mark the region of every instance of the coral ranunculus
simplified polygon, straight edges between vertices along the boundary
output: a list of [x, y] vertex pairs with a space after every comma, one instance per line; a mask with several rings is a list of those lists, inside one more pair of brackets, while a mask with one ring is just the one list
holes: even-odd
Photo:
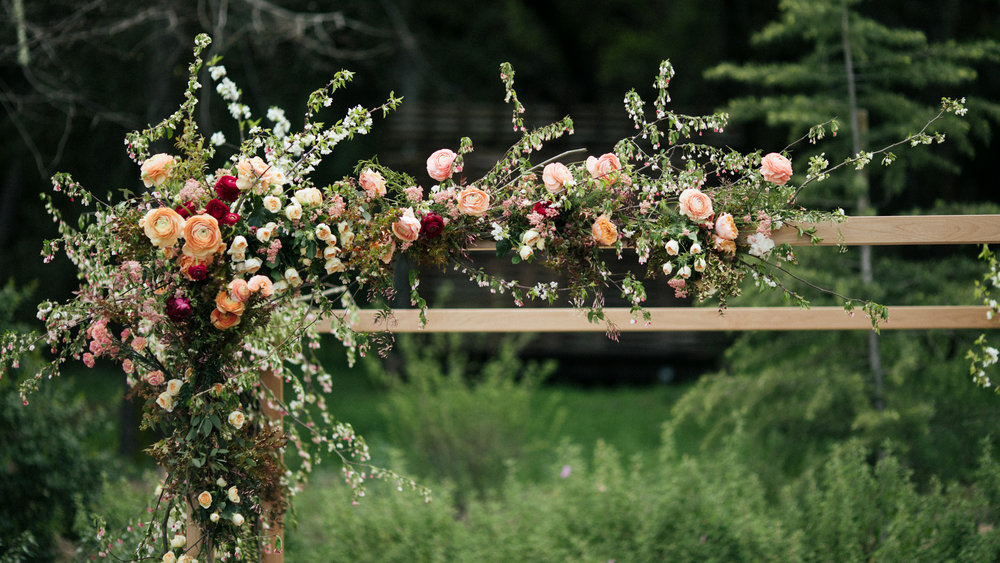
[[793, 173], [791, 163], [787, 158], [780, 154], [776, 153], [769, 153], [762, 158], [760, 172], [765, 180], [780, 186], [785, 184], [790, 178]]
[[216, 295], [215, 302], [217, 309], [223, 312], [240, 315], [244, 312], [245, 308], [244, 302], [234, 299], [227, 290], [222, 290]]
[[679, 197], [679, 205], [680, 213], [693, 220], [698, 221], [702, 221], [711, 217], [714, 213], [711, 198], [703, 192], [694, 188], [690, 188], [684, 190]]
[[595, 221], [592, 227], [592, 235], [595, 241], [600, 245], [609, 246], [614, 244], [618, 239], [617, 227], [610, 220], [607, 215], [601, 215]]
[[212, 310], [210, 317], [211, 322], [214, 327], [220, 330], [226, 330], [239, 324], [241, 319], [240, 315], [221, 311], [217, 308]]
[[141, 179], [146, 187], [160, 186], [169, 178], [171, 169], [175, 162], [174, 157], [164, 153], [160, 153], [152, 156], [143, 163], [141, 167]]
[[488, 194], [479, 188], [469, 187], [461, 191], [457, 196], [457, 206], [460, 212], [467, 215], [480, 216], [484, 214], [489, 208], [490, 204], [490, 198]]
[[184, 228], [185, 243], [182, 249], [183, 253], [199, 260], [204, 260], [223, 250], [225, 245], [222, 241], [222, 236], [216, 219], [210, 215], [204, 214], [192, 217], [186, 221]]
[[146, 213], [139, 223], [152, 244], [161, 248], [167, 248], [175, 245], [179, 237], [183, 234], [185, 226], [185, 219], [173, 209], [166, 207], [159, 207]]
[[458, 155], [449, 149], [439, 149], [430, 155], [426, 164], [428, 175], [435, 180], [440, 182], [449, 178], [453, 172], [459, 172], [462, 170], [461, 166], [452, 167]]

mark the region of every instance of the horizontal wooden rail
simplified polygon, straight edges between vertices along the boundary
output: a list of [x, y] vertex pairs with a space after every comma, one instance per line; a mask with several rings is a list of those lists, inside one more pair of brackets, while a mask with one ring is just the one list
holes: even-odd
[[[815, 236], [822, 239], [817, 246], [904, 245], [944, 245], [1000, 243], [1000, 215], [926, 215], [922, 216], [852, 216], [842, 222], [798, 223], [804, 229], [815, 227]], [[800, 237], [795, 226], [787, 225], [773, 232], [772, 238], [777, 245], [785, 243], [795, 246], [808, 246], [812, 244], [810, 236]], [[495, 249], [493, 241], [481, 241], [471, 248], [476, 251], [491, 251]]]
[[[648, 326], [642, 321], [632, 324], [628, 308], [607, 308], [604, 313], [623, 331], [648, 332], [794, 330], [870, 330], [872, 325], [861, 311], [849, 316], [841, 307], [815, 307], [808, 309], [789, 307], [730, 307], [721, 312], [713, 308], [689, 307], [649, 308], [653, 320]], [[355, 329], [361, 332], [379, 332], [387, 329], [393, 332], [605, 332], [605, 323], [589, 323], [584, 311], [568, 308], [457, 308], [428, 310], [426, 327], [420, 329], [417, 309], [395, 309], [387, 322], [380, 320], [376, 311], [365, 310]], [[889, 321], [881, 324], [881, 330], [906, 329], [989, 329], [1000, 328], [996, 320], [988, 320], [986, 306], [891, 306], [889, 310]], [[329, 330], [329, 321], [322, 321], [321, 330]]]

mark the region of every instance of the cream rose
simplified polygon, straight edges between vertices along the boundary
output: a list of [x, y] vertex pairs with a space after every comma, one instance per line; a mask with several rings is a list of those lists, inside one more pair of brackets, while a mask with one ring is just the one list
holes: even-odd
[[[453, 171], [452, 167], [458, 155], [449, 149], [439, 149], [430, 155], [426, 163], [428, 175], [435, 180], [440, 182], [445, 180], [452, 175]], [[460, 172], [462, 167], [458, 166], [454, 168], [454, 172]]]
[[248, 242], [246, 238], [242, 235], [237, 235], [233, 240], [227, 252], [231, 255], [244, 254], [248, 247]]
[[213, 523], [219, 522], [220, 516], [218, 512], [213, 512], [210, 516], [210, 521]]
[[263, 198], [263, 205], [266, 210], [272, 213], [278, 213], [282, 208], [282, 203], [279, 197], [269, 195]]
[[295, 221], [299, 220], [302, 216], [303, 210], [301, 206], [296, 203], [291, 205], [290, 205], [285, 208], [285, 216], [290, 220]]
[[679, 245], [678, 241], [674, 240], [669, 240], [665, 245], [665, 250], [669, 256], [677, 256], [679, 253]]
[[728, 213], [722, 213], [717, 218], [715, 224], [715, 233], [717, 236], [727, 240], [734, 241], [738, 236], [738, 230], [732, 215]]
[[319, 240], [328, 242], [332, 239], [334, 239], [334, 244], [336, 240], [328, 224], [321, 223], [316, 226], [315, 231], [315, 235]]
[[239, 513], [235, 513], [232, 517], [232, 523], [238, 527], [242, 526], [245, 520], [243, 516]]
[[323, 197], [321, 191], [314, 187], [308, 187], [295, 191], [294, 194], [295, 199], [301, 206], [317, 206], [323, 204]]
[[247, 285], [251, 292], [260, 292], [263, 297], [270, 297], [274, 294], [273, 284], [269, 277], [262, 275], [255, 275], [248, 280]]
[[231, 486], [227, 491], [227, 496], [228, 500], [234, 503], [240, 503], [240, 497], [238, 492], [238, 488], [235, 486]]
[[167, 392], [163, 392], [157, 397], [156, 401], [157, 405], [161, 407], [164, 411], [171, 412], [174, 408], [174, 403], [173, 396]]
[[277, 227], [277, 224], [273, 222], [269, 222], [263, 227], [258, 228], [256, 232], [256, 238], [261, 242], [268, 242], [273, 235]]
[[542, 178], [546, 191], [554, 196], [566, 190], [567, 185], [573, 184], [573, 177], [568, 167], [561, 163], [557, 162], [546, 165], [543, 170]]
[[489, 195], [481, 189], [473, 187], [468, 187], [460, 192], [457, 196], [457, 205], [460, 212], [467, 215], [481, 216], [489, 209], [490, 199]]
[[338, 257], [332, 257], [334, 258], [327, 259], [324, 266], [327, 273], [330, 274], [346, 271], [346, 266]]
[[521, 239], [522, 244], [531, 247], [535, 247], [539, 245], [542, 241], [541, 236], [536, 230], [531, 229], [523, 233]]
[[680, 213], [693, 220], [700, 221], [707, 219], [712, 216], [714, 212], [711, 199], [706, 193], [694, 188], [690, 188], [683, 191], [679, 197], [679, 205]]
[[526, 260], [533, 255], [533, 250], [530, 246], [522, 245], [519, 249], [518, 254], [522, 260]]
[[185, 547], [186, 543], [186, 538], [184, 535], [176, 534], [171, 538], [169, 546], [172, 548], [180, 548]]
[[691, 245], [689, 252], [692, 254], [700, 254], [703, 250], [701, 245], [697, 242], [696, 242]]
[[670, 262], [665, 262], [662, 266], [662, 270], [664, 274], [664, 275], [669, 276], [673, 271], [674, 267], [672, 263]]
[[359, 179], [361, 186], [365, 191], [369, 198], [382, 197], [386, 195], [386, 181], [380, 172], [369, 169], [365, 169], [361, 174]]
[[284, 273], [284, 278], [287, 283], [292, 287], [298, 287], [302, 285], [303, 281], [300, 275], [295, 268], [288, 268]]
[[284, 184], [284, 177], [276, 168], [268, 164], [258, 156], [241, 160], [237, 163], [237, 188], [244, 191], [253, 187], [253, 192], [258, 195], [266, 193], [271, 186], [279, 186]]
[[736, 250], [736, 243], [732, 240], [726, 239], [719, 236], [715, 234], [714, 239], [715, 249], [718, 251], [727, 253], [734, 254]]
[[159, 207], [146, 213], [139, 223], [152, 244], [160, 248], [166, 248], [174, 246], [179, 238], [183, 235], [186, 221], [174, 210], [167, 207]]
[[704, 257], [700, 257], [695, 260], [694, 267], [695, 272], [704, 272], [707, 267], [707, 262]]
[[180, 391], [184, 384], [183, 380], [177, 379], [172, 379], [167, 382], [166, 394], [167, 393], [171, 396], [176, 396]]
[[253, 274], [261, 268], [263, 263], [261, 259], [257, 258], [251, 258], [246, 260], [243, 264], [243, 269], [246, 273]]
[[198, 496], [198, 503], [202, 508], [207, 509], [211, 507], [212, 501], [212, 495], [207, 491], [202, 491]]
[[791, 163], [787, 158], [777, 153], [769, 153], [762, 158], [760, 171], [762, 176], [766, 181], [771, 182], [777, 185], [784, 185], [790, 178], [793, 173]]
[[168, 551], [162, 556], [161, 561], [163, 563], [178, 563], [175, 555], [172, 551]]
[[685, 265], [678, 270], [678, 276], [684, 279], [690, 278], [692, 272], [690, 266]]
[[592, 236], [600, 245], [609, 246], [614, 244], [618, 239], [617, 227], [610, 220], [607, 215], [602, 215], [597, 218], [592, 226]]
[[322, 256], [325, 260], [329, 260], [336, 257], [341, 253], [341, 249], [334, 245], [327, 245], [322, 252]]
[[408, 242], [414, 241], [418, 238], [421, 228], [421, 224], [419, 220], [415, 218], [414, 213], [412, 208], [406, 208], [399, 220], [393, 223], [392, 228], [393, 233], [401, 240]]
[[184, 231], [185, 244], [182, 249], [183, 253], [198, 260], [208, 259], [225, 248], [218, 222], [213, 216], [202, 214], [190, 218], [185, 222]]
[[163, 153], [159, 153], [152, 156], [141, 165], [141, 179], [146, 187], [160, 186], [169, 178], [171, 170], [175, 162], [174, 157]]
[[242, 428], [246, 420], [245, 415], [240, 411], [234, 411], [229, 414], [228, 418], [228, 422], [234, 427], [238, 429]]

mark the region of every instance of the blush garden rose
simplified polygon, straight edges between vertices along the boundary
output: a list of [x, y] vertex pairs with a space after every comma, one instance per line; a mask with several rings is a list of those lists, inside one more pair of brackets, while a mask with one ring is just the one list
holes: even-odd
[[791, 177], [793, 173], [791, 163], [787, 158], [780, 154], [776, 153], [770, 153], [762, 157], [760, 172], [764, 180], [780, 186], [785, 184]]
[[453, 170], [453, 165], [458, 155], [449, 149], [439, 149], [429, 156], [426, 163], [426, 167], [428, 175], [435, 180], [441, 182], [451, 177], [453, 172], [461, 172], [461, 167], [455, 167]]
[[489, 209], [490, 203], [490, 198], [488, 194], [479, 188], [469, 187], [460, 192], [457, 197], [457, 207], [460, 212], [467, 215], [482, 216]]

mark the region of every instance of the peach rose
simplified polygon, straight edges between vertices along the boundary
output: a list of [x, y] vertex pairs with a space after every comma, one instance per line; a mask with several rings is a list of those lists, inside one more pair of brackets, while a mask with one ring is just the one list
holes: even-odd
[[170, 170], [173, 166], [175, 161], [174, 157], [163, 153], [159, 153], [150, 157], [141, 166], [141, 179], [146, 187], [160, 186], [170, 177]]
[[426, 162], [428, 175], [435, 180], [440, 182], [445, 180], [451, 176], [453, 172], [461, 172], [461, 166], [456, 166], [453, 171], [452, 167], [458, 155], [449, 149], [439, 149], [430, 155]]
[[610, 220], [607, 215], [602, 215], [597, 218], [592, 227], [592, 236], [600, 245], [609, 246], [614, 244], [618, 239], [618, 234], [616, 226]]
[[392, 224], [392, 232], [401, 240], [408, 242], [412, 242], [418, 238], [421, 227], [420, 221], [416, 219], [412, 208], [406, 208], [399, 220]]
[[777, 153], [769, 153], [762, 158], [760, 172], [764, 179], [777, 185], [784, 185], [790, 178], [792, 174], [792, 167], [790, 161], [785, 157]]
[[370, 200], [376, 197], [381, 197], [386, 195], [386, 181], [382, 175], [377, 171], [366, 169], [361, 174], [359, 180], [362, 187]]
[[223, 290], [216, 295], [215, 302], [217, 309], [223, 312], [237, 315], [241, 315], [245, 309], [245, 304], [242, 302], [232, 298], [229, 291]]
[[567, 184], [572, 184], [573, 177], [569, 169], [561, 163], [556, 162], [546, 165], [543, 170], [542, 177], [545, 188], [551, 195], [556, 195], [562, 192], [566, 189]]
[[207, 491], [202, 491], [198, 496], [198, 503], [202, 508], [207, 509], [211, 507], [212, 501], [212, 495]]
[[722, 213], [717, 218], [715, 222], [715, 232], [717, 236], [727, 240], [734, 241], [738, 236], [738, 230], [736, 226], [732, 215], [728, 213]]
[[184, 232], [185, 226], [185, 220], [173, 209], [166, 207], [159, 207], [146, 213], [139, 223], [152, 244], [160, 248], [173, 247]]
[[612, 153], [607, 153], [598, 158], [591, 156], [587, 158], [586, 163], [587, 170], [594, 178], [613, 183], [617, 180], [619, 175], [617, 172], [622, 169], [620, 161], [616, 155]]
[[247, 285], [251, 292], [260, 292], [262, 296], [269, 297], [273, 295], [274, 291], [272, 281], [267, 276], [261, 275], [255, 275], [248, 280]]
[[258, 195], [266, 193], [270, 187], [283, 185], [285, 181], [283, 175], [275, 168], [259, 157], [251, 157], [253, 158], [240, 160], [237, 164], [237, 188], [244, 191], [253, 187], [253, 192]]
[[725, 239], [717, 235], [714, 238], [715, 248], [717, 251], [724, 252], [730, 254], [734, 254], [736, 250], [736, 245], [734, 240]]
[[490, 202], [490, 198], [488, 194], [482, 190], [474, 187], [468, 187], [460, 192], [457, 196], [457, 205], [460, 212], [467, 215], [482, 216], [489, 208]]
[[184, 228], [184, 237], [186, 241], [182, 249], [184, 254], [200, 260], [204, 260], [225, 249], [225, 245], [222, 241], [222, 236], [216, 219], [209, 215], [203, 214], [189, 218], [186, 222]]
[[278, 213], [282, 208], [282, 202], [278, 197], [274, 196], [267, 196], [263, 198], [263, 205], [265, 209], [272, 213]]
[[230, 298], [233, 300], [241, 302], [245, 302], [248, 300], [252, 293], [248, 285], [248, 282], [242, 279], [234, 279], [228, 286]]
[[217, 308], [212, 310], [210, 317], [212, 325], [219, 330], [226, 330], [234, 326], [238, 325], [241, 319], [240, 315], [224, 312]]
[[317, 206], [323, 204], [323, 199], [322, 192], [318, 189], [314, 187], [306, 187], [308, 188], [303, 188], [294, 192], [294, 198], [303, 206]]
[[713, 211], [711, 198], [706, 194], [697, 189], [691, 188], [684, 190], [679, 197], [679, 205], [680, 213], [693, 220], [699, 221], [707, 219], [713, 215]]

